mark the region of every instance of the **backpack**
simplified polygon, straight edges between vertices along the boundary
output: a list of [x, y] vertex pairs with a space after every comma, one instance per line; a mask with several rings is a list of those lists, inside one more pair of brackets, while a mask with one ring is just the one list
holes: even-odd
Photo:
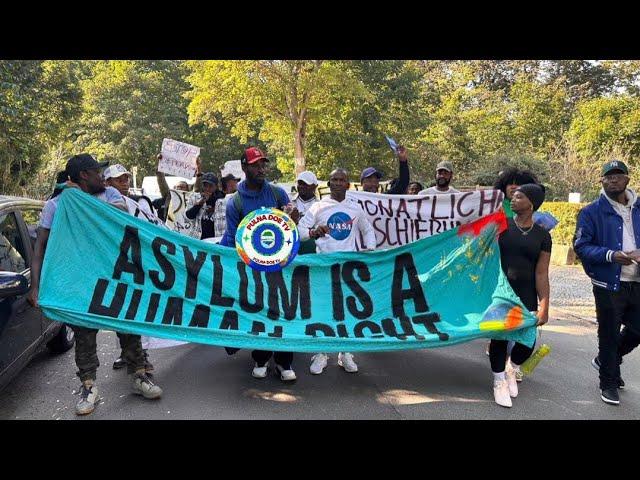
[[[268, 184], [277, 203], [277, 207], [275, 208], [281, 209], [288, 204], [282, 194], [282, 190], [270, 183]], [[243, 210], [243, 205], [242, 198], [238, 191], [236, 191], [232, 199], [234, 207], [239, 214], [240, 220], [245, 216]]]

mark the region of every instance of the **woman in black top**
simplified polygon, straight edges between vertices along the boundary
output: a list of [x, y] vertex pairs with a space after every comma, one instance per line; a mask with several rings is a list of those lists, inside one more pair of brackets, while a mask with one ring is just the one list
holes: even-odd
[[[511, 206], [515, 216], [508, 220], [508, 229], [501, 234], [499, 241], [502, 269], [511, 286], [527, 309], [536, 313], [538, 327], [548, 322], [549, 298], [550, 292], [548, 270], [552, 244], [551, 237], [548, 231], [533, 222], [533, 212], [537, 210], [544, 200], [545, 192], [543, 186], [536, 184], [520, 185], [513, 195]], [[490, 346], [490, 357], [491, 367], [494, 374], [494, 397], [497, 404], [511, 408], [511, 397], [515, 398], [518, 393], [516, 375], [521, 365], [532, 353], [534, 349], [516, 342], [511, 352], [510, 364], [507, 369], [507, 340], [492, 340]]]

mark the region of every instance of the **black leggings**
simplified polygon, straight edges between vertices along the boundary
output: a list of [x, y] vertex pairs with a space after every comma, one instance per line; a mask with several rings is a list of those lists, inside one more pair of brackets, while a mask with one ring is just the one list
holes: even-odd
[[[492, 339], [490, 343], [489, 353], [491, 368], [494, 373], [499, 373], [505, 371], [507, 358], [508, 342], [507, 340], [496, 340]], [[511, 362], [516, 365], [520, 365], [526, 361], [530, 357], [533, 352], [535, 345], [530, 348], [520, 343], [516, 342], [511, 352]]]

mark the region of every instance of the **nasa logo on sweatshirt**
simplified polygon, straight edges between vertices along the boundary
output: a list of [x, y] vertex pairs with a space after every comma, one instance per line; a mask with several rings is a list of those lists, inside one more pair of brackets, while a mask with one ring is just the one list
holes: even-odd
[[327, 225], [329, 229], [329, 235], [336, 240], [344, 240], [348, 238], [353, 228], [353, 220], [347, 213], [341, 212], [336, 212], [330, 216], [327, 222]]
[[290, 263], [297, 254], [300, 243], [297, 227], [294, 221], [287, 214], [277, 209], [263, 207], [250, 213], [244, 217], [238, 226], [235, 239], [237, 252], [245, 263], [256, 270], [265, 271], [279, 271]]

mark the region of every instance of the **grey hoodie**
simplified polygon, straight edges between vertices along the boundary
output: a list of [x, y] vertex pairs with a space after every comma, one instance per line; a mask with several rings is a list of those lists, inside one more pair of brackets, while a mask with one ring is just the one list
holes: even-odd
[[[624, 205], [615, 201], [608, 197], [602, 188], [601, 193], [609, 201], [613, 208], [623, 221], [623, 238], [622, 251], [627, 252], [632, 251], [637, 249], [634, 232], [631, 213], [633, 206], [637, 199], [636, 193], [630, 189], [626, 190], [627, 205]], [[630, 265], [621, 267], [620, 281], [633, 282], [640, 282], [640, 273], [637, 265], [632, 264]]]

